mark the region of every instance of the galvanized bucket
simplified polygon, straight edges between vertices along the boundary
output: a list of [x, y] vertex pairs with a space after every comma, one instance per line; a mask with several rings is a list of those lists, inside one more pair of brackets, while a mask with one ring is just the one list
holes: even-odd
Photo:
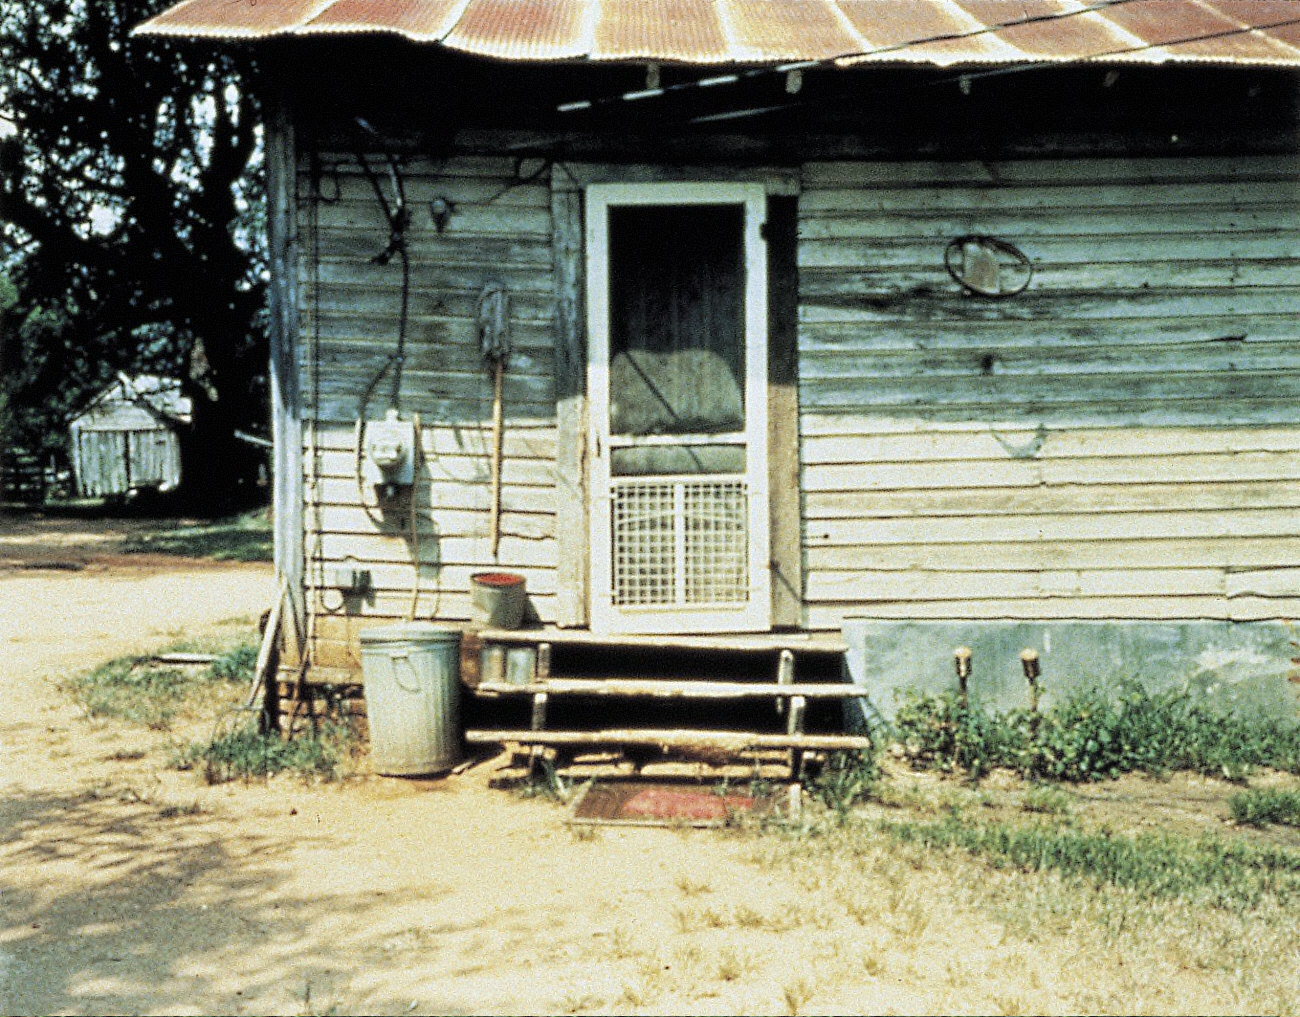
[[377, 773], [395, 776], [435, 775], [449, 770], [462, 760], [459, 663], [461, 632], [420, 621], [362, 631], [360, 638], [364, 688], [370, 735], [372, 766]]
[[518, 629], [523, 622], [527, 605], [527, 596], [524, 576], [503, 572], [482, 572], [471, 575], [471, 622], [476, 627]]

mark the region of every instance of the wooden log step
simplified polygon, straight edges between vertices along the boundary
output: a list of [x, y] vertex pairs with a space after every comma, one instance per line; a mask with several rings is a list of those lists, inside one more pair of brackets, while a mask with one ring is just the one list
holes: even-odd
[[641, 745], [671, 748], [708, 748], [737, 753], [752, 749], [781, 749], [792, 748], [821, 751], [863, 751], [871, 749], [871, 741], [868, 737], [848, 735], [776, 734], [729, 731], [626, 729], [622, 730], [583, 731], [473, 730], [465, 731], [465, 740], [471, 744], [513, 743], [521, 745]]
[[672, 651], [745, 652], [777, 652], [784, 649], [802, 653], [843, 655], [849, 647], [839, 632], [744, 633], [720, 635], [666, 635], [594, 634], [586, 630], [542, 628], [512, 630], [508, 629], [484, 628], [477, 633], [482, 642], [518, 645], [536, 645], [545, 643], [561, 646], [607, 647]]
[[550, 678], [543, 681], [526, 684], [480, 683], [475, 690], [476, 695], [487, 698], [544, 693], [560, 695], [582, 695], [606, 697], [693, 699], [783, 698], [800, 697], [828, 699], [864, 698], [870, 694], [865, 687], [847, 683], [793, 683], [789, 684], [679, 680]]

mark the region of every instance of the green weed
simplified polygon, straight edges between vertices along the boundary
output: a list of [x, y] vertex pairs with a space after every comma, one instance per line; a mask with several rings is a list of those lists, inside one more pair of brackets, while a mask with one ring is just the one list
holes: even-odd
[[882, 776], [878, 757], [872, 752], [838, 752], [830, 755], [820, 772], [808, 785], [809, 792], [837, 816], [842, 819], [847, 816], [854, 806], [869, 799]]
[[558, 772], [557, 764], [551, 759], [542, 757], [518, 786], [518, 793], [524, 798], [543, 798], [559, 804], [566, 804], [571, 801], [575, 793], [573, 783]]
[[1270, 789], [1259, 789], [1239, 792], [1227, 800], [1232, 817], [1237, 824], [1250, 825], [1278, 824], [1300, 827], [1300, 790]]
[[249, 644], [242, 644], [218, 655], [208, 667], [207, 674], [212, 679], [241, 683], [245, 683], [251, 680], [256, 664], [259, 652], [256, 646]]
[[1174, 770], [1189, 770], [1234, 780], [1243, 779], [1256, 765], [1300, 772], [1300, 725], [1292, 721], [1268, 721], [1218, 712], [1186, 692], [1148, 693], [1130, 684], [1113, 698], [1097, 692], [1079, 692], [1043, 713], [1019, 709], [995, 715], [963, 703], [956, 694], [913, 696], [897, 713], [894, 728], [903, 753], [916, 767], [950, 772], [964, 771], [976, 779], [997, 766], [1010, 768], [1029, 779], [1078, 782], [1109, 778], [1134, 770], [1160, 774]]
[[286, 772], [327, 780], [335, 780], [350, 749], [352, 733], [343, 725], [322, 725], [316, 733], [299, 736], [287, 742], [277, 734], [258, 731], [255, 724], [250, 723], [213, 738], [209, 743], [195, 743], [177, 750], [172, 763], [179, 769], [200, 769], [208, 784], [268, 777]]

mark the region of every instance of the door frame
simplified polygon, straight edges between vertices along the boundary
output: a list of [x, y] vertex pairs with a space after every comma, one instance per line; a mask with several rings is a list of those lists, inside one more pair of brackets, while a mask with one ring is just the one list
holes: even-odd
[[[765, 230], [768, 192], [762, 183], [702, 182], [589, 184], [585, 197], [587, 332], [588, 453], [590, 522], [589, 565], [590, 628], [595, 632], [675, 633], [770, 630], [772, 619], [768, 427], [768, 258]], [[609, 209], [637, 205], [739, 205], [743, 209], [745, 416], [746, 472], [749, 546], [747, 599], [743, 607], [629, 608], [612, 604], [612, 550], [609, 403]]]

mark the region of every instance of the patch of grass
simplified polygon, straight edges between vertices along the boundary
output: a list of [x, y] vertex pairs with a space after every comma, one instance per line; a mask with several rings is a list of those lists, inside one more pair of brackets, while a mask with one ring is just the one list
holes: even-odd
[[936, 822], [890, 822], [883, 829], [894, 840], [941, 850], [961, 849], [991, 862], [995, 867], [1027, 871], [1050, 871], [1100, 887], [1107, 885], [1130, 889], [1144, 898], [1194, 898], [1217, 907], [1231, 909], [1257, 904], [1268, 895], [1284, 904], [1300, 894], [1300, 853], [1207, 837], [1193, 839], [1166, 832], [1125, 835], [1106, 830], [1090, 831], [1044, 825], [1021, 826], [1001, 823], [971, 823], [950, 818]]
[[1028, 779], [1077, 782], [1103, 779], [1134, 771], [1162, 774], [1175, 770], [1188, 770], [1238, 781], [1259, 765], [1300, 773], [1300, 725], [1289, 719], [1268, 720], [1221, 713], [1186, 692], [1149, 693], [1130, 684], [1113, 698], [1094, 692], [1079, 692], [1043, 713], [1023, 710], [994, 714], [964, 704], [956, 694], [914, 696], [898, 711], [894, 726], [901, 752], [916, 767], [947, 772], [963, 771], [977, 779], [996, 767], [1008, 767]]
[[237, 516], [193, 525], [164, 527], [155, 532], [132, 537], [122, 545], [127, 553], [155, 553], [204, 558], [222, 561], [259, 562], [271, 561], [273, 557], [273, 536], [267, 510], [257, 510]]
[[66, 681], [63, 687], [91, 717], [122, 719], [158, 730], [167, 729], [190, 693], [193, 679], [179, 668], [147, 665], [148, 658], [129, 656], [114, 659], [87, 673], [76, 676]]
[[287, 772], [328, 781], [336, 779], [343, 763], [350, 751], [352, 733], [344, 725], [322, 725], [317, 733], [299, 736], [288, 742], [275, 733], [264, 733], [250, 723], [215, 737], [209, 743], [194, 743], [179, 749], [172, 760], [177, 769], [200, 770], [208, 784], [264, 778]]
[[[932, 1011], [1109, 1012], [1194, 1012], [1210, 997], [1226, 1012], [1299, 1012], [1300, 986], [1295, 963], [1295, 910], [1300, 883], [1300, 854], [1286, 830], [1264, 835], [1223, 827], [1210, 838], [1178, 816], [1132, 806], [1160, 791], [1134, 779], [1106, 794], [1071, 793], [1069, 817], [1048, 811], [1031, 818], [1018, 810], [1029, 787], [993, 791], [994, 807], [974, 806], [974, 788], [966, 781], [898, 775], [898, 790], [885, 778], [868, 805], [842, 822], [824, 815], [815, 823], [752, 836], [750, 864], [799, 879], [805, 932], [823, 929], [822, 914], [830, 917], [824, 942], [844, 945], [843, 959], [820, 954], [816, 979], [818, 998], [803, 1007], [818, 1013], [823, 992], [831, 999], [873, 977], [917, 986]], [[1190, 781], [1200, 819], [1211, 819], [1214, 806], [1201, 781]], [[935, 970], [955, 961], [941, 995], [935, 996]], [[777, 1013], [783, 1008], [780, 979], [767, 1005]], [[1151, 836], [1153, 823], [1166, 823], [1166, 834]], [[1276, 840], [1284, 851], [1254, 850]], [[1184, 782], [1176, 779], [1169, 789], [1176, 796]], [[727, 941], [755, 942], [748, 934]]]
[[1048, 784], [1037, 784], [1024, 793], [1021, 805], [1022, 809], [1027, 812], [1064, 816], [1069, 815], [1072, 808], [1071, 796], [1059, 786]]
[[220, 653], [208, 668], [198, 669], [159, 664], [152, 656], [126, 656], [113, 659], [89, 672], [73, 676], [62, 683], [63, 688], [92, 717], [113, 718], [143, 725], [156, 730], [165, 730], [201, 693], [215, 682], [247, 682], [256, 663], [257, 648], [241, 643]]
[[1272, 789], [1256, 789], [1239, 792], [1231, 796], [1228, 801], [1233, 820], [1239, 824], [1258, 826], [1268, 824], [1275, 824], [1300, 827], [1300, 790]]

